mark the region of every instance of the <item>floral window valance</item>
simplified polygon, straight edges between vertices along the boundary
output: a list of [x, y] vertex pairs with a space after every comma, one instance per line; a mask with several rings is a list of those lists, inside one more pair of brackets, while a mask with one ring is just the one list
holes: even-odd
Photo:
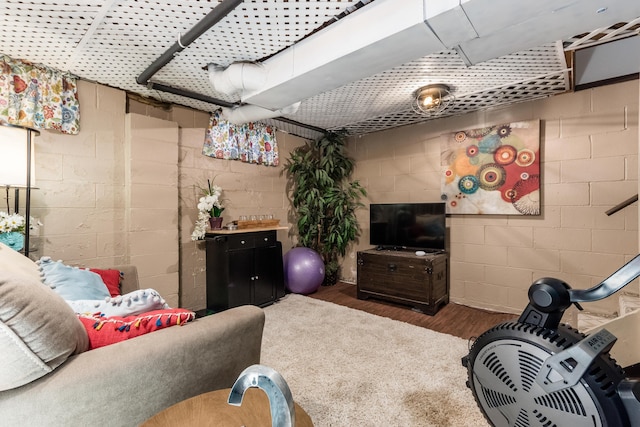
[[210, 118], [209, 125], [205, 135], [205, 140], [202, 153], [207, 156], [223, 159], [238, 160], [249, 163], [261, 164], [267, 166], [279, 166], [279, 156], [274, 127], [259, 123], [249, 123], [241, 125], [235, 125], [221, 118], [218, 112], [214, 112]]
[[67, 134], [77, 134], [79, 130], [79, 104], [77, 93], [76, 77], [68, 73], [61, 72], [47, 67], [20, 60], [15, 60], [0, 53], [0, 120], [11, 124], [40, 129], [54, 129]]

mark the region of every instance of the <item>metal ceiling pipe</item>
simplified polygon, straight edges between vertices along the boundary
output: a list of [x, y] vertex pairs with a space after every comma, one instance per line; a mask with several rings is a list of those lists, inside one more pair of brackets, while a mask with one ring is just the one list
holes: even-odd
[[[150, 82], [150, 79], [161, 69], [172, 60], [175, 55], [183, 50], [187, 47], [203, 34], [219, 22], [238, 6], [244, 0], [223, 0], [220, 4], [214, 8], [190, 30], [140, 74], [136, 79], [137, 83], [151, 89], [198, 100], [226, 108], [231, 108], [238, 107], [239, 104], [229, 102], [194, 92], [158, 83]], [[313, 126], [301, 123], [282, 117], [273, 117], [274, 120], [278, 120], [315, 131], [319, 132], [326, 133], [326, 130]]]
[[181, 96], [205, 102], [223, 107], [230, 108], [236, 107], [239, 104], [232, 103], [205, 95], [198, 93], [157, 83], [150, 82], [146, 85], [150, 89], [157, 90], [168, 93]]
[[[156, 83], [149, 83], [150, 89], [154, 89], [160, 91], [190, 98], [216, 105], [229, 109], [237, 107], [239, 105], [197, 93]], [[300, 122], [280, 116], [281, 117], [273, 117], [273, 120], [276, 120], [323, 134], [327, 132], [327, 130], [322, 128]]]
[[277, 117], [273, 119], [278, 121], [296, 126], [302, 127], [307, 129], [313, 131], [323, 134], [328, 133], [327, 129], [322, 128], [315, 126], [303, 123], [284, 117], [280, 116], [282, 117]]
[[225, 17], [239, 5], [244, 0], [224, 0], [214, 8], [190, 30], [140, 74], [136, 79], [137, 83], [146, 86], [150, 79], [161, 69], [172, 60], [176, 53], [180, 52]]

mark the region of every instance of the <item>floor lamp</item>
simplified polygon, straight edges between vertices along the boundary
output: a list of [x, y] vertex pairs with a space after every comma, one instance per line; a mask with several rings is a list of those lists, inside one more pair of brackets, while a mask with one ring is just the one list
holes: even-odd
[[15, 213], [19, 212], [19, 189], [24, 187], [26, 191], [25, 210], [25, 232], [24, 255], [29, 257], [30, 214], [31, 192], [32, 187], [35, 183], [35, 169], [34, 142], [33, 137], [39, 135], [39, 131], [31, 128], [0, 122], [0, 186], [4, 186], [7, 190], [7, 198], [9, 188], [15, 188]]

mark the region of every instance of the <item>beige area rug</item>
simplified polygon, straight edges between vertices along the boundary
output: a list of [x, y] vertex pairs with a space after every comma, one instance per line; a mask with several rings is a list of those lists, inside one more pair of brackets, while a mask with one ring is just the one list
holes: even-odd
[[265, 308], [266, 318], [261, 363], [280, 372], [288, 383], [295, 401], [307, 411], [316, 427], [389, 426], [417, 427], [424, 426], [488, 426], [465, 383], [467, 375], [460, 359], [467, 353], [468, 344], [466, 340], [353, 309], [295, 294], [289, 294], [278, 303]]

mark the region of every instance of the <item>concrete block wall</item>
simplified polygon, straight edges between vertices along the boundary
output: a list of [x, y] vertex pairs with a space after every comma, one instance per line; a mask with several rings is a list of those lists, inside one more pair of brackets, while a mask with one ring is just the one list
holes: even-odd
[[177, 123], [131, 113], [126, 115], [124, 165], [125, 163], [125, 201], [126, 235], [130, 263], [137, 265], [141, 288], [154, 288], [164, 297], [170, 306], [175, 307], [179, 305], [178, 187], [178, 145], [179, 131]]
[[[222, 187], [225, 210], [223, 214], [223, 225], [235, 220], [241, 215], [273, 214], [284, 227], [288, 224], [289, 203], [286, 194], [286, 177], [283, 173], [283, 165], [291, 150], [306, 142], [302, 139], [279, 131], [276, 136], [280, 157], [280, 166], [274, 167], [244, 163], [239, 161], [217, 159], [202, 155], [205, 128], [181, 128], [180, 133], [180, 176], [179, 180], [180, 202], [180, 219], [181, 285], [182, 305], [197, 310], [206, 307], [206, 287], [205, 243], [201, 241], [195, 242], [190, 239], [197, 216], [197, 203], [201, 193], [198, 188], [206, 185], [207, 179], [212, 179], [214, 183]], [[283, 254], [292, 247], [292, 238], [287, 230], [280, 230], [277, 237], [283, 243]]]
[[[356, 175], [370, 192], [367, 202], [440, 201], [440, 135], [455, 130], [512, 121], [540, 119], [543, 156], [543, 214], [537, 217], [453, 215], [448, 220], [451, 261], [451, 301], [495, 310], [520, 312], [526, 303], [526, 290], [535, 277], [556, 276], [581, 289], [599, 282], [637, 252], [638, 220], [636, 204], [608, 218], [603, 211], [638, 192], [638, 80], [527, 103], [420, 124], [349, 139], [349, 151], [356, 159]], [[225, 223], [244, 214], [274, 213], [284, 225], [290, 222], [283, 165], [291, 149], [305, 142], [299, 138], [278, 132], [281, 166], [274, 168], [208, 158], [199, 154], [209, 114], [177, 106], [166, 108], [129, 100], [123, 91], [80, 80], [81, 132], [75, 137], [45, 130], [35, 139], [37, 187], [32, 194], [32, 214], [43, 221], [36, 258], [44, 254], [77, 265], [104, 267], [125, 262], [139, 262], [150, 287], [181, 285], [181, 305], [196, 310], [204, 307], [204, 250], [202, 243], [192, 242], [190, 236], [197, 212], [194, 184], [214, 175], [228, 198]], [[126, 141], [128, 121], [135, 116], [153, 117], [159, 121], [134, 118], [149, 129], [138, 158], [131, 164]], [[356, 281], [355, 251], [368, 247], [368, 209], [359, 211], [363, 235], [347, 256], [342, 269], [343, 279]], [[178, 247], [174, 251], [160, 243], [161, 252], [173, 252], [169, 258], [144, 254], [158, 237], [149, 229], [157, 230]], [[158, 183], [158, 191], [176, 195], [174, 207], [152, 205], [159, 198], [146, 198]], [[159, 156], [175, 152], [177, 160], [172, 166], [166, 158], [155, 160], [152, 153], [160, 146]], [[295, 238], [285, 231], [278, 234], [287, 252]], [[614, 309], [608, 301], [588, 306], [606, 314]], [[163, 259], [159, 271], [146, 268], [150, 259]], [[164, 140], [166, 128], [177, 137], [174, 144]], [[162, 273], [172, 285], [154, 280]], [[139, 192], [127, 187], [137, 180]], [[626, 290], [638, 293], [638, 284]], [[159, 177], [158, 170], [171, 170]]]
[[[177, 207], [168, 211], [158, 210], [158, 217], [143, 219], [143, 223], [133, 223], [133, 231], [140, 239], [139, 246], [133, 247], [132, 259], [141, 258], [142, 266], [150, 259], [140, 253], [154, 245], [155, 234], [146, 229], [159, 222], [166, 223], [158, 226], [164, 236], [158, 247], [169, 244], [174, 229], [178, 236], [178, 249], [177, 272], [174, 271], [173, 254], [169, 255], [160, 268], [168, 269], [164, 278], [173, 284], [176, 272], [179, 283], [179, 303], [181, 307], [198, 310], [206, 307], [206, 284], [205, 243], [191, 241], [191, 235], [197, 216], [197, 201], [201, 195], [198, 187], [206, 184], [207, 179], [211, 179], [223, 188], [225, 210], [223, 214], [224, 224], [236, 219], [241, 215], [272, 213], [284, 225], [288, 224], [289, 203], [286, 196], [286, 178], [283, 173], [283, 165], [292, 149], [306, 142], [302, 139], [282, 132], [277, 132], [277, 138], [281, 162], [278, 167], [268, 167], [212, 158], [202, 155], [205, 131], [209, 121], [209, 113], [198, 111], [184, 107], [128, 98], [127, 109], [130, 116], [146, 123], [143, 127], [153, 135], [145, 139], [150, 146], [141, 145], [140, 156], [148, 158], [134, 163], [140, 167], [125, 168], [133, 174], [137, 173], [144, 182], [157, 181], [167, 174], [169, 186], [175, 185]], [[166, 151], [170, 154], [166, 162], [166, 171], [162, 165], [159, 170], [155, 170], [153, 151], [156, 133], [161, 141], [167, 129], [173, 130], [177, 124], [178, 137], [176, 143], [167, 141]], [[287, 230], [278, 231], [278, 239], [283, 243], [283, 253], [292, 247], [294, 238]], [[174, 148], [177, 149], [176, 174], [174, 178], [171, 160]], [[170, 217], [173, 228], [163, 228]], [[133, 221], [136, 209], [131, 212]]]
[[53, 131], [44, 131], [35, 139], [36, 165], [36, 187], [32, 192], [32, 215], [44, 223], [33, 239], [35, 246], [30, 258], [37, 259], [44, 255], [63, 260], [67, 264], [88, 267], [108, 267], [119, 264], [132, 263], [138, 266], [142, 286], [156, 288], [172, 306], [178, 306], [178, 201], [177, 192], [178, 126], [173, 122], [136, 115], [127, 115], [126, 92], [79, 79], [78, 92], [81, 108], [81, 129], [79, 135], [66, 135]]
[[53, 131], [43, 131], [35, 140], [36, 170], [36, 189], [32, 190], [31, 211], [33, 216], [42, 221], [43, 225], [34, 240], [38, 247], [30, 255], [34, 260], [44, 255], [75, 265], [105, 267], [128, 261], [124, 225], [124, 184], [125, 93], [119, 90], [83, 81], [78, 81], [78, 92], [81, 109], [81, 129], [79, 135], [66, 135]]
[[[638, 253], [638, 207], [634, 204], [612, 216], [605, 215], [604, 211], [638, 193], [638, 81], [636, 80], [503, 108], [464, 115], [352, 138], [349, 143], [350, 152], [356, 159], [356, 175], [369, 191], [368, 203], [431, 202], [440, 200], [440, 145], [443, 134], [463, 129], [517, 121], [541, 119], [542, 177], [542, 216], [451, 215], [447, 220], [450, 258], [451, 301], [488, 309], [518, 313], [527, 305], [527, 288], [537, 278], [548, 276], [560, 278], [575, 288], [588, 288], [600, 282]], [[356, 281], [355, 251], [369, 247], [368, 208], [358, 213], [363, 228], [362, 236], [343, 263], [342, 274], [345, 280]], [[617, 299], [611, 298], [588, 305], [591, 311], [607, 314], [617, 311]], [[637, 283], [626, 290], [638, 293]]]

